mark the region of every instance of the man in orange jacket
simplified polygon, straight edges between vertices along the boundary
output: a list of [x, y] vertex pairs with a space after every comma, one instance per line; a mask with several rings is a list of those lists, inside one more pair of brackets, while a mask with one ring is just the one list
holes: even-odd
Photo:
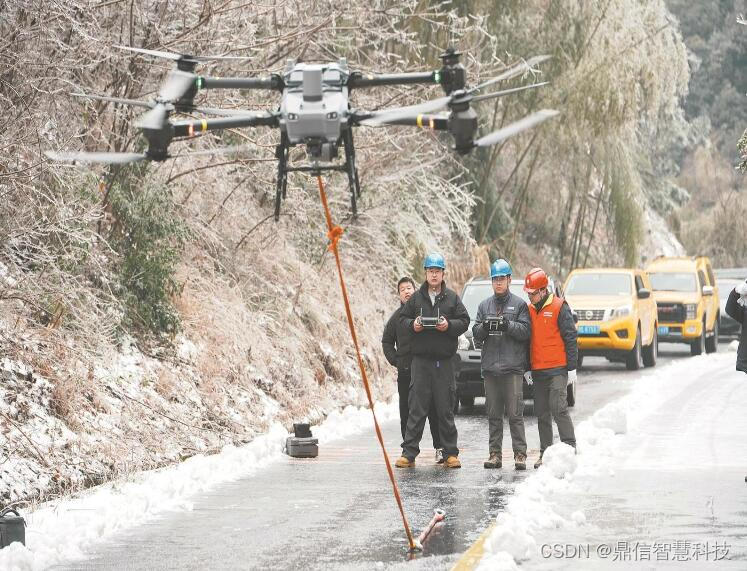
[[555, 420], [561, 441], [574, 447], [576, 446], [574, 427], [567, 408], [567, 385], [576, 381], [576, 371], [578, 354], [577, 341], [577, 331], [570, 308], [563, 298], [557, 297], [548, 291], [548, 279], [546, 273], [540, 268], [534, 268], [526, 275], [524, 288], [530, 299], [529, 310], [531, 325], [530, 352], [530, 370], [525, 376], [528, 383], [534, 385], [534, 407], [538, 422], [540, 441], [540, 457], [533, 467], [540, 468], [545, 449], [553, 443], [552, 419]]

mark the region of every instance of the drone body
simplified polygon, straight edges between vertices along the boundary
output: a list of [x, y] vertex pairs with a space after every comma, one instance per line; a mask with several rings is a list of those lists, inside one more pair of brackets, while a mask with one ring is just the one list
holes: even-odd
[[340, 63], [323, 65], [289, 62], [284, 81], [285, 85], [279, 111], [279, 128], [286, 136], [290, 145], [308, 144], [310, 156], [328, 162], [337, 156], [337, 149], [344, 133], [348, 128], [349, 104], [347, 83], [348, 72], [346, 63], [343, 59]]
[[[274, 74], [264, 78], [217, 78], [196, 75], [194, 71], [198, 62], [215, 59], [248, 59], [244, 58], [203, 57], [124, 47], [128, 50], [175, 60], [178, 68], [169, 73], [154, 100], [145, 101], [81, 94], [74, 94], [83, 97], [149, 108], [136, 122], [148, 143], [148, 149], [143, 153], [46, 153], [55, 160], [122, 164], [143, 160], [162, 161], [173, 156], [169, 152], [170, 143], [208, 131], [235, 128], [265, 126], [280, 129], [280, 138], [275, 154], [278, 161], [274, 219], [279, 218], [282, 199], [286, 197], [288, 172], [303, 171], [317, 174], [325, 170], [345, 171], [348, 175], [352, 213], [356, 217], [360, 185], [355, 160], [353, 128], [361, 125], [370, 126], [404, 125], [449, 132], [454, 140], [454, 150], [463, 155], [478, 147], [494, 145], [557, 114], [551, 110], [541, 110], [488, 135], [475, 140], [478, 129], [478, 116], [470, 104], [543, 85], [537, 83], [478, 96], [475, 92], [502, 81], [521, 75], [548, 57], [539, 56], [508, 69], [498, 76], [471, 89], [466, 89], [466, 71], [459, 61], [459, 53], [450, 48], [441, 56], [442, 66], [438, 71], [372, 75], [350, 70], [345, 59], [323, 64], [301, 63], [289, 59], [283, 74]], [[361, 111], [351, 107], [350, 94], [355, 89], [404, 84], [438, 84], [444, 89], [444, 97], [416, 105], [372, 111]], [[211, 89], [259, 89], [279, 92], [281, 99], [276, 111], [255, 112], [248, 110], [202, 108], [193, 104], [198, 91]], [[305, 145], [308, 162], [297, 166], [289, 164], [290, 147]], [[219, 117], [207, 119], [171, 121], [169, 116], [175, 112], [185, 113], [198, 112]], [[210, 154], [235, 151], [236, 147], [189, 154]], [[340, 146], [344, 152], [344, 161], [338, 161]]]

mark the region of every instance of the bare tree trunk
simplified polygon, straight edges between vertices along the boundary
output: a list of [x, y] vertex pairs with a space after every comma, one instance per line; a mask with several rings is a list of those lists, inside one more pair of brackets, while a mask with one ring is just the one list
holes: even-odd
[[515, 165], [511, 173], [504, 183], [501, 189], [496, 196], [496, 202], [486, 223], [484, 226], [478, 243], [483, 244], [485, 240], [487, 233], [500, 204], [500, 201], [509, 183], [513, 178], [522, 163], [528, 152], [534, 143], [537, 137], [537, 133], [536, 131], [532, 138]]
[[589, 240], [587, 244], [586, 252], [584, 258], [583, 267], [586, 267], [587, 263], [592, 240], [594, 235], [600, 207], [602, 203], [602, 198], [605, 190], [604, 181], [600, 186], [594, 217], [591, 229], [589, 235]]

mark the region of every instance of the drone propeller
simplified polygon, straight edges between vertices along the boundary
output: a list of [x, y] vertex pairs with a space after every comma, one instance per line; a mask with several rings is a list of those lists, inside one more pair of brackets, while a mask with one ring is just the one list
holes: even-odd
[[162, 158], [157, 159], [146, 153], [102, 152], [59, 152], [45, 151], [44, 154], [50, 159], [57, 162], [90, 163], [115, 164], [125, 164], [147, 160], [156, 160], [160, 161], [169, 158], [189, 157], [222, 154], [238, 153], [250, 149], [250, 145], [239, 145], [227, 147], [197, 151], [174, 155], [166, 155]]
[[81, 93], [71, 93], [71, 96], [89, 99], [105, 101], [141, 107], [149, 109], [155, 107], [155, 102], [151, 102], [131, 99], [97, 95]]
[[197, 56], [185, 54], [181, 54], [167, 51], [161, 51], [118, 45], [112, 46], [121, 49], [145, 54], [174, 61], [204, 62], [206, 61], [223, 60], [246, 61], [252, 59], [245, 56]]
[[478, 102], [519, 92], [547, 85], [550, 83], [548, 82], [543, 82], [494, 92], [487, 94], [473, 97], [470, 102]]
[[97, 152], [59, 152], [45, 151], [44, 154], [50, 159], [57, 162], [103, 163], [108, 164], [125, 164], [149, 159], [146, 153]]
[[549, 55], [543, 55], [539, 56], [535, 56], [525, 61], [523, 61], [493, 78], [466, 91], [469, 95], [496, 83], [513, 78], [530, 70], [535, 66], [553, 57]]
[[194, 85], [196, 78], [195, 74], [178, 70], [172, 70], [167, 76], [165, 80], [159, 89], [157, 100], [164, 101], [173, 102], [177, 101], [187, 93]]
[[[148, 101], [97, 95], [81, 93], [71, 93], [72, 96], [89, 99], [105, 101], [146, 108], [153, 109], [157, 104], [155, 100]], [[245, 116], [248, 112], [238, 109], [224, 109], [201, 107], [193, 106], [195, 107], [187, 107], [181, 111], [188, 112], [195, 112], [218, 116]]]
[[135, 126], [142, 129], [160, 130], [166, 125], [171, 108], [165, 104], [158, 104], [149, 111], [144, 114], [135, 122]]
[[559, 111], [544, 109], [533, 113], [517, 121], [478, 139], [474, 142], [474, 146], [479, 147], [485, 147], [494, 145], [553, 117], [558, 115]]
[[137, 128], [159, 130], [165, 126], [169, 114], [174, 108], [173, 103], [178, 102], [194, 85], [196, 75], [187, 72], [174, 70], [169, 73], [159, 89], [154, 105], [151, 110], [142, 115], [136, 123]]
[[548, 82], [539, 83], [505, 90], [475, 97], [472, 94], [494, 84], [517, 76], [551, 57], [544, 55], [531, 58], [516, 65], [493, 78], [466, 91], [456, 91], [444, 97], [414, 105], [387, 109], [377, 112], [361, 121], [361, 125], [372, 126], [380, 126], [405, 120], [414, 119], [419, 115], [423, 115], [433, 113], [461, 100], [468, 101], [482, 101], [541, 86]]

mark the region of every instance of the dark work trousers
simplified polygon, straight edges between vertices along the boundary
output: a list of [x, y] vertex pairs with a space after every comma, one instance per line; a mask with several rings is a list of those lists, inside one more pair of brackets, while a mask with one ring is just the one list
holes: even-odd
[[[405, 440], [409, 411], [409, 395], [411, 380], [411, 374], [409, 370], [407, 371], [399, 371], [397, 379], [399, 398], [399, 408], [402, 439]], [[428, 420], [434, 449], [441, 449], [438, 425], [438, 418], [436, 414], [435, 406], [431, 406], [428, 415]]]
[[498, 375], [485, 371], [484, 376], [484, 381], [489, 430], [489, 452], [501, 453], [503, 434], [503, 415], [505, 411], [509, 423], [513, 452], [525, 454], [527, 449], [523, 416], [523, 374], [508, 374]]
[[537, 418], [540, 441], [540, 448], [541, 452], [553, 444], [553, 435], [552, 420], [554, 419], [557, 425], [559, 436], [561, 441], [574, 447], [576, 446], [574, 427], [568, 411], [567, 402], [567, 372], [550, 378], [534, 380], [534, 407]]
[[420, 453], [419, 445], [424, 428], [425, 421], [431, 406], [435, 407], [441, 445], [444, 451], [444, 457], [457, 456], [459, 451], [457, 447], [457, 430], [454, 420], [454, 405], [456, 397], [456, 387], [453, 358], [441, 360], [430, 360], [415, 355], [412, 360], [411, 371], [412, 378], [409, 394], [409, 414], [406, 432], [403, 444], [403, 456], [412, 460]]

